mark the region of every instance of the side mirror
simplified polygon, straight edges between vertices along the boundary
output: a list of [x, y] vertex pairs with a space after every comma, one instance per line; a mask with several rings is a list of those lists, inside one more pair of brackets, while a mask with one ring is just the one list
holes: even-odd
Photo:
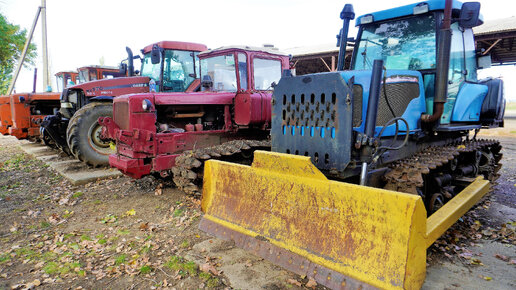
[[487, 54], [488, 55], [481, 56], [477, 58], [477, 65], [478, 69], [483, 69], [490, 68], [492, 63], [491, 59], [491, 55]]
[[161, 49], [156, 45], [155, 44], [152, 48], [151, 53], [151, 60], [152, 64], [156, 64], [160, 63], [161, 59]]
[[459, 21], [459, 25], [464, 28], [470, 28], [478, 26], [482, 24], [483, 23], [479, 20], [480, 10], [480, 3], [478, 2], [467, 2], [463, 4], [461, 9]]
[[123, 63], [120, 63], [119, 69], [119, 73], [122, 75], [126, 75], [127, 71], [127, 64], [122, 62]]

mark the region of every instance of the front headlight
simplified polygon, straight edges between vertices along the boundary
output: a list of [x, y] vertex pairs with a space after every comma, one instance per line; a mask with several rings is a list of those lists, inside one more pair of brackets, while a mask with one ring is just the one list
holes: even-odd
[[152, 104], [150, 100], [146, 99], [145, 98], [142, 102], [142, 109], [146, 111], [150, 110], [152, 108]]

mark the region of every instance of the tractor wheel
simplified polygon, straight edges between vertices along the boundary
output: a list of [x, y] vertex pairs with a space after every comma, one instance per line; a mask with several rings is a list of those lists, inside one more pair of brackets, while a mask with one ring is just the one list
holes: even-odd
[[81, 161], [91, 166], [96, 167], [110, 164], [109, 163], [109, 155], [113, 153], [113, 151], [110, 147], [109, 141], [103, 140], [100, 137], [102, 127], [97, 121], [99, 117], [112, 117], [112, 103], [90, 103], [77, 111], [72, 117], [69, 122], [66, 133], [68, 145], [72, 154]]

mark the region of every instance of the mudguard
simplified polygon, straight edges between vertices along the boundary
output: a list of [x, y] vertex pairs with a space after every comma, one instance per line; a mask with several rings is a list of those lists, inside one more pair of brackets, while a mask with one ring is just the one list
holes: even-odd
[[426, 249], [489, 190], [489, 181], [478, 178], [428, 219], [423, 202], [419, 196], [329, 180], [311, 163], [309, 157], [270, 152], [256, 151], [252, 167], [219, 161], [208, 161], [205, 165], [203, 192], [201, 207], [205, 214], [200, 224], [201, 229], [221, 238], [234, 241], [237, 245], [301, 275], [312, 277], [319, 283], [334, 289], [380, 288], [391, 289], [419, 289], [424, 282], [426, 271]]

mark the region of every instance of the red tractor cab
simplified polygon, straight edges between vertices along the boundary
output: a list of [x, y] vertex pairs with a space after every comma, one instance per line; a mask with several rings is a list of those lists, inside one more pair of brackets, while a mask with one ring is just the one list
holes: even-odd
[[[61, 95], [61, 107], [58, 114], [48, 117], [42, 124], [42, 130], [44, 137], [48, 139], [50, 145], [58, 147], [67, 153], [92, 166], [108, 165], [108, 155], [114, 152], [110, 149], [110, 141], [101, 137], [101, 128], [97, 121], [99, 117], [111, 116], [113, 111], [112, 106], [113, 97], [128, 94], [147, 93], [151, 90], [162, 92], [192, 92], [198, 90], [200, 86], [199, 77], [199, 62], [196, 55], [208, 48], [202, 44], [173, 41], [162, 41], [147, 46], [141, 50], [142, 56], [134, 56], [131, 50], [127, 48], [128, 57], [125, 64], [123, 61], [119, 69], [92, 70], [100, 67], [85, 67], [79, 69], [79, 84], [65, 89]], [[139, 72], [134, 70], [133, 59], [141, 58], [142, 66]], [[117, 77], [121, 75], [129, 77]]]
[[259, 47], [225, 47], [199, 53], [202, 92], [188, 93], [152, 93], [125, 95], [114, 99], [113, 118], [102, 118], [98, 121], [104, 125], [108, 135], [116, 141], [116, 153], [109, 156], [110, 165], [117, 168], [125, 174], [137, 179], [152, 173], [159, 173], [164, 177], [172, 174], [172, 169], [176, 164], [176, 158], [186, 150], [220, 145], [233, 140], [267, 140], [269, 133], [271, 114], [271, 98], [273, 85], [279, 81], [283, 70], [289, 69], [289, 56], [271, 48]]
[[78, 79], [78, 73], [75, 71], [62, 71], [64, 72], [59, 72], [55, 74], [56, 79], [57, 91], [62, 93], [63, 89], [76, 84]]

